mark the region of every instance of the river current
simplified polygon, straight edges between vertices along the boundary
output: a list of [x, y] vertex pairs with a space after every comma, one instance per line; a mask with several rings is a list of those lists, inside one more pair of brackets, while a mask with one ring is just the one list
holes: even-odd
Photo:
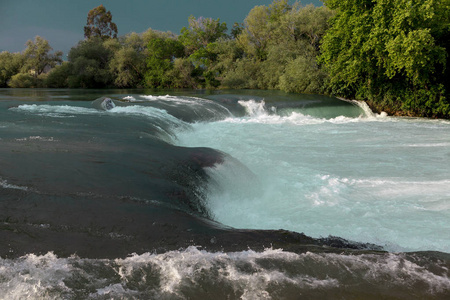
[[448, 299], [450, 292], [450, 121], [396, 117], [373, 113], [364, 103], [314, 95], [300, 95], [271, 91], [211, 91], [81, 90], [22, 90], [2, 89], [0, 93], [0, 292], [0, 299], [47, 298], [54, 299], [339, 299]]

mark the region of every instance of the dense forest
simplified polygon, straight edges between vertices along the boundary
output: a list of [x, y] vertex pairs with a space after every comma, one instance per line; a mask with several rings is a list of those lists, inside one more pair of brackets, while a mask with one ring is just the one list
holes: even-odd
[[242, 23], [236, 23], [230, 28], [218, 19], [189, 17], [188, 24], [178, 34], [149, 29], [141, 34], [133, 33], [117, 37], [117, 27], [110, 12], [102, 5], [89, 11], [84, 32], [86, 37], [70, 50], [67, 61], [63, 61], [61, 51], [54, 52], [48, 41], [40, 37], [28, 41], [22, 53], [0, 52], [0, 87], [100, 88], [188, 88], [276, 89], [288, 92], [325, 94], [367, 101], [375, 110], [384, 110], [391, 114], [450, 118], [449, 58], [448, 53], [450, 37], [450, 0], [328, 0], [323, 7], [304, 6], [299, 2], [290, 5], [288, 0], [275, 0], [271, 5], [253, 7]]

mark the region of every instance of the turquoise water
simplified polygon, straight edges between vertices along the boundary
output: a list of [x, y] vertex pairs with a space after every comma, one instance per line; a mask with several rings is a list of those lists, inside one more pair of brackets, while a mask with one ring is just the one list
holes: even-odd
[[[79, 90], [8, 90], [0, 90], [0, 240], [0, 299], [299, 299], [448, 299], [450, 292], [450, 121], [392, 117], [374, 114], [363, 103], [313, 95], [299, 95], [270, 91], [211, 91]], [[353, 241], [348, 243], [338, 239], [325, 239], [330, 235]], [[372, 243], [383, 247], [368, 247], [357, 243]], [[282, 229], [290, 231], [263, 231], [259, 229]], [[303, 232], [314, 239], [293, 233]]]
[[254, 173], [253, 178], [249, 179], [232, 166], [221, 166], [211, 171], [218, 179], [218, 187], [211, 187], [211, 208], [219, 222], [238, 228], [288, 229], [305, 233], [314, 237], [335, 235], [354, 240], [380, 244], [392, 251], [436, 250], [450, 253], [450, 122], [442, 120], [432, 120], [390, 117], [370, 114], [361, 103], [360, 116], [327, 118], [303, 114], [301, 109], [282, 114], [271, 114], [271, 105], [246, 101], [240, 103], [248, 110], [248, 115], [239, 118], [231, 117], [218, 122], [210, 123], [201, 122], [194, 124], [192, 130], [180, 132], [177, 136], [181, 145], [194, 146], [203, 145], [224, 151], [240, 161]]

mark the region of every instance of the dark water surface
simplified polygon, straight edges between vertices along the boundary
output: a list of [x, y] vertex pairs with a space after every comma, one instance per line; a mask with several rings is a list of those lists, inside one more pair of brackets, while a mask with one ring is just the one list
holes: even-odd
[[[295, 162], [302, 153], [291, 159], [289, 154], [300, 150], [295, 144], [302, 136], [307, 143], [307, 133], [322, 131], [324, 137], [334, 130], [336, 134], [364, 131], [375, 126], [395, 126], [390, 133], [402, 130], [406, 121], [410, 127], [433, 127], [443, 133], [433, 142], [439, 149], [447, 147], [449, 124], [397, 119], [373, 115], [363, 106], [323, 96], [286, 94], [272, 91], [214, 91], [80, 90], [0, 89], [0, 299], [45, 298], [58, 299], [305, 299], [446, 299], [450, 294], [450, 257], [448, 249], [448, 188], [444, 161], [438, 162], [424, 178], [433, 179], [434, 207], [411, 217], [415, 224], [428, 224], [432, 219], [443, 235], [429, 233], [434, 227], [423, 226], [415, 233], [425, 241], [430, 236], [430, 246], [417, 241], [392, 224], [381, 221], [379, 226], [394, 227], [393, 231], [366, 232], [363, 218], [352, 225], [340, 225], [339, 220], [356, 213], [361, 202], [372, 212], [378, 209], [372, 200], [365, 203], [366, 192], [358, 184], [367, 180], [365, 173], [355, 174], [351, 168], [334, 171], [319, 147], [341, 151], [338, 141], [329, 146], [329, 138], [309, 145], [303, 160], [304, 165], [318, 165], [296, 178], [295, 172], [301, 172]], [[315, 238], [300, 233], [305, 218], [289, 200], [325, 182], [329, 185], [303, 199], [324, 215], [305, 226]], [[403, 190], [395, 180], [367, 167], [367, 171], [391, 184], [389, 196], [379, 189], [374, 191], [390, 210], [405, 210], [407, 201], [390, 202], [393, 194], [404, 195]], [[341, 235], [341, 231], [320, 232], [334, 210], [337, 227], [349, 232], [345, 239], [328, 235]], [[407, 237], [398, 240], [398, 246], [416, 251], [395, 251], [385, 246], [395, 242], [395, 231]], [[276, 152], [284, 159], [272, 164], [273, 155], [265, 157], [270, 145], [277, 145]], [[275, 194], [271, 194], [271, 186], [264, 183], [265, 174], [276, 174]], [[264, 165], [253, 157], [267, 161], [263, 173], [251, 163]], [[346, 199], [335, 206], [322, 204], [331, 199]], [[411, 200], [411, 207], [421, 205], [421, 195]], [[260, 191], [250, 201], [247, 194], [256, 187]], [[113, 99], [113, 107], [106, 107], [105, 97]], [[280, 213], [269, 204], [288, 208]], [[275, 173], [281, 163], [283, 174]], [[312, 155], [321, 155], [317, 163]], [[372, 165], [383, 162], [374, 159]], [[300, 184], [302, 189], [291, 190]]]

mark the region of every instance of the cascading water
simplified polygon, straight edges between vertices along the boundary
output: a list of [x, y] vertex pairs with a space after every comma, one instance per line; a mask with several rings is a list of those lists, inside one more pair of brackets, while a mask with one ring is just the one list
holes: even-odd
[[380, 244], [393, 251], [433, 250], [450, 252], [450, 240], [446, 231], [440, 229], [450, 226], [449, 196], [447, 187], [450, 182], [446, 166], [450, 164], [448, 122], [392, 118], [367, 113], [365, 107], [359, 118], [338, 117], [330, 119], [324, 119], [293, 112], [289, 115], [280, 116], [264, 110], [264, 102], [239, 101], [249, 114], [241, 118], [230, 118], [214, 123], [198, 123], [193, 125], [194, 130], [181, 132], [178, 136], [181, 146], [206, 146], [226, 152], [236, 158], [255, 174], [255, 178], [248, 178], [248, 172], [242, 174], [234, 168], [222, 166], [211, 170], [212, 178], [220, 177], [221, 188], [212, 187], [210, 191], [210, 205], [218, 221], [237, 228], [287, 229], [302, 232], [315, 237], [335, 235], [354, 240]]
[[449, 121], [390, 117], [373, 114], [364, 103], [311, 95], [296, 95], [270, 91], [173, 92], [156, 95], [123, 91], [0, 90], [0, 259], [0, 299], [120, 299], [295, 299], [302, 297], [309, 299], [448, 299], [450, 294], [450, 244], [449, 167], [450, 125]]

